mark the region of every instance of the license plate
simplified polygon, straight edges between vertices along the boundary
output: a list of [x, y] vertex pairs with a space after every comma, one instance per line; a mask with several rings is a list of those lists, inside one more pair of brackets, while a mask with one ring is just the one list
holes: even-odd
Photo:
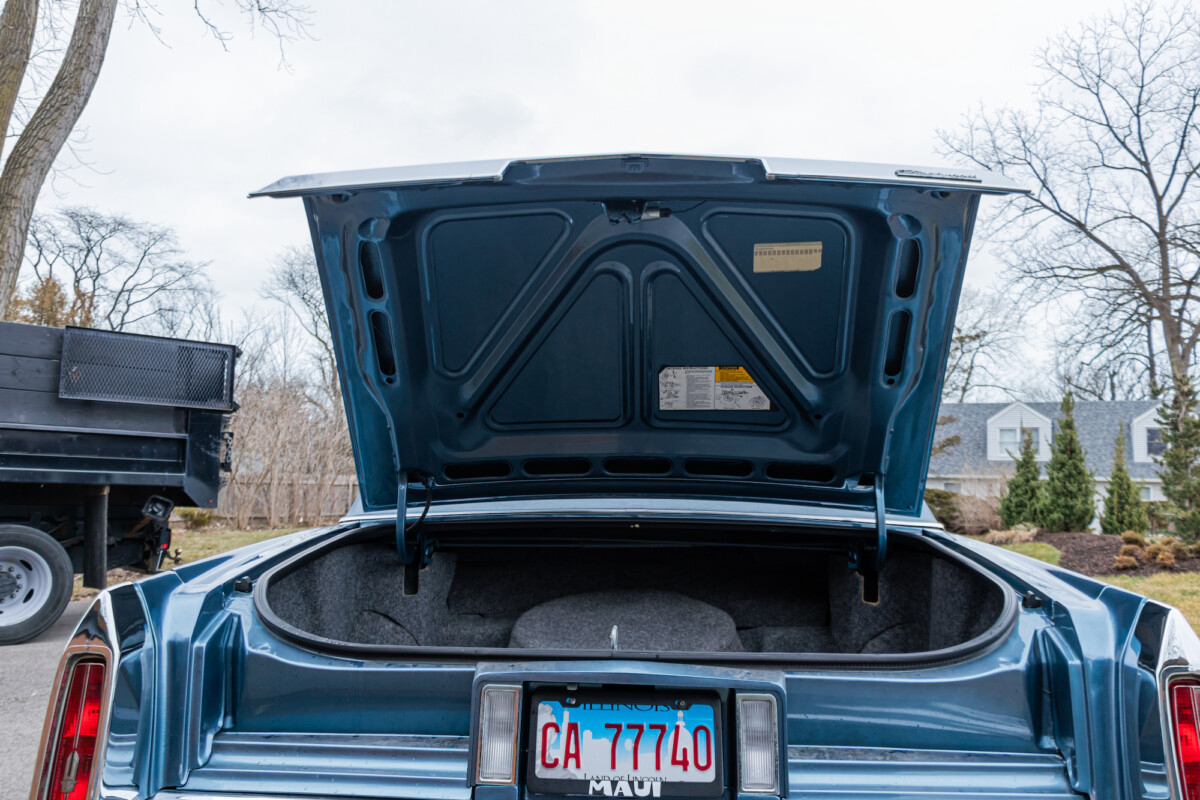
[[528, 780], [529, 790], [535, 793], [639, 798], [716, 797], [724, 793], [721, 711], [719, 698], [705, 693], [661, 693], [632, 695], [554, 691], [542, 691], [532, 696]]

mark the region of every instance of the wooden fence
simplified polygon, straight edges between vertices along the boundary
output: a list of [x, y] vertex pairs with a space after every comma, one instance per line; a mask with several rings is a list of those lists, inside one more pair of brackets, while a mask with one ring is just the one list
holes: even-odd
[[264, 480], [232, 480], [222, 489], [216, 518], [224, 524], [239, 528], [315, 527], [335, 522], [346, 513], [358, 494], [358, 481], [355, 475], [343, 475], [323, 481], [285, 476], [270, 475]]

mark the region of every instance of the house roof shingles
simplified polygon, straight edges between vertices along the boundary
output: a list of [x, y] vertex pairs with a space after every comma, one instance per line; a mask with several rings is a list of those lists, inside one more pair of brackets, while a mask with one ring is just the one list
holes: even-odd
[[[941, 441], [952, 436], [960, 436], [960, 442], [931, 457], [930, 476], [999, 476], [1011, 473], [1013, 465], [1012, 460], [994, 461], [987, 458], [987, 420], [1014, 403], [942, 403], [934, 441]], [[1125, 460], [1131, 476], [1134, 480], [1157, 480], [1158, 463], [1132, 462], [1131, 424], [1135, 419], [1155, 407], [1155, 401], [1077, 401], [1075, 409], [1076, 426], [1084, 450], [1088, 467], [1098, 479], [1107, 479], [1110, 473], [1118, 429], [1124, 430], [1126, 438]], [[1054, 421], [1054, 431], [1058, 429], [1059, 403], [1036, 402], [1022, 404]]]

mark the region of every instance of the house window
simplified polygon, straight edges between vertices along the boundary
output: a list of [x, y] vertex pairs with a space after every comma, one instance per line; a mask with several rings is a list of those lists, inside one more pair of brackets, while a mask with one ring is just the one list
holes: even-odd
[[1140, 497], [1141, 501], [1146, 502], [1150, 502], [1152, 499], [1152, 491], [1151, 487], [1147, 486], [1142, 486], [1140, 492]]
[[1040, 447], [1040, 428], [1024, 428], [1015, 428], [998, 428], [998, 440], [1000, 450], [1014, 456], [1019, 456], [1022, 449], [1024, 436], [1028, 434], [1031, 438], [1035, 453]]
[[1152, 457], [1162, 455], [1165, 449], [1165, 445], [1162, 439], [1162, 433], [1161, 428], [1156, 427], [1146, 428], [1147, 452]]
[[961, 484], [954, 482], [944, 482], [944, 490], [950, 492], [961, 493]]

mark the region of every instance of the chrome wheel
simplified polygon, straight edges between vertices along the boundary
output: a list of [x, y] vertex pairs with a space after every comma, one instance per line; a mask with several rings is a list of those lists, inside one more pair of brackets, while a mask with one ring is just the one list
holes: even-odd
[[50, 600], [53, 581], [51, 567], [44, 557], [30, 549], [18, 546], [0, 546], [0, 628], [21, 623], [37, 614]]

